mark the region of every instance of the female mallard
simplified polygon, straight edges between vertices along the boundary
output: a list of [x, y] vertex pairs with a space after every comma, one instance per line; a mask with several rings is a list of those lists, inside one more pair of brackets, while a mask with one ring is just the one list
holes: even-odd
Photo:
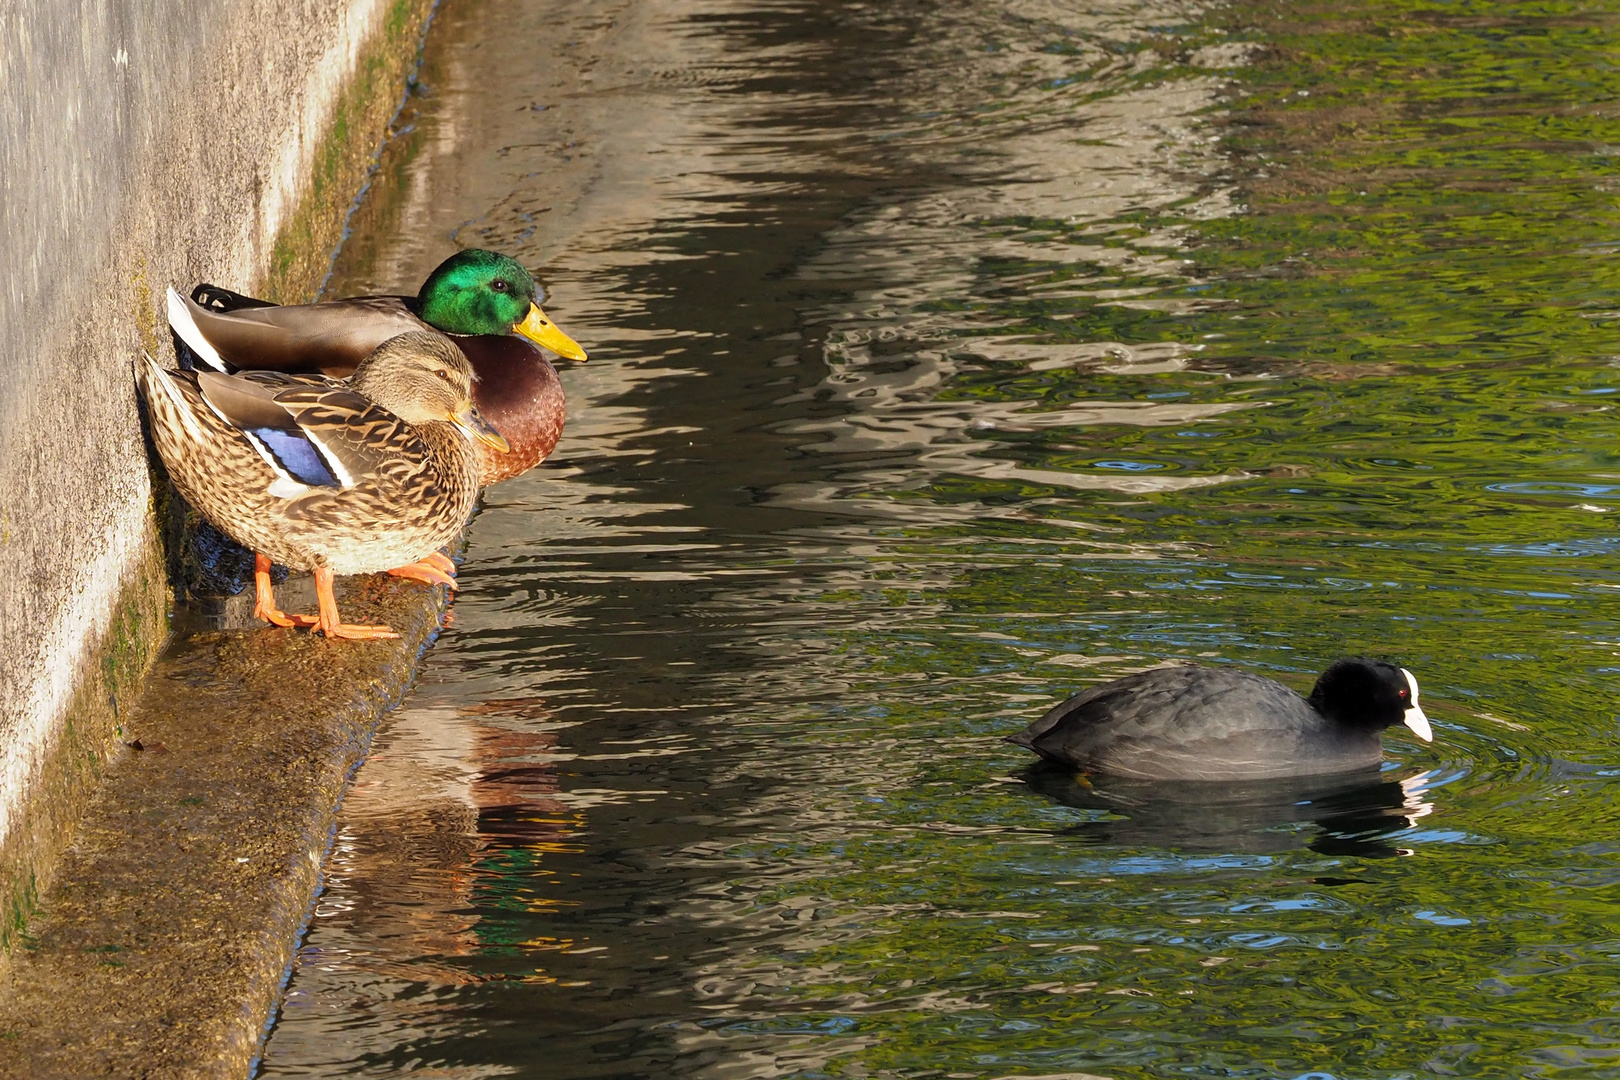
[[538, 464], [555, 448], [566, 413], [561, 385], [549, 360], [525, 337], [569, 359], [585, 361], [586, 351], [554, 325], [539, 307], [540, 293], [530, 273], [509, 256], [471, 248], [446, 259], [428, 277], [417, 296], [360, 297], [307, 305], [277, 306], [209, 285], [198, 286], [190, 301], [168, 290], [168, 316], [171, 327], [200, 363], [222, 371], [252, 369], [346, 377], [381, 342], [404, 332], [434, 329], [453, 336], [478, 375], [473, 397], [482, 414], [510, 440], [510, 454], [479, 453], [480, 481], [484, 486], [518, 475]]
[[[137, 381], [148, 406], [153, 440], [177, 489], [216, 528], [255, 553], [256, 616], [280, 626], [312, 626], [327, 636], [360, 639], [397, 636], [387, 627], [342, 623], [333, 594], [333, 575], [375, 572], [421, 560], [454, 539], [470, 516], [479, 489], [473, 438], [501, 452], [507, 443], [480, 414], [470, 398], [474, 374], [465, 357], [445, 336], [415, 331], [388, 340], [362, 361], [346, 384], [329, 378], [270, 372], [169, 372], [148, 356], [137, 368]], [[319, 616], [288, 616], [276, 607], [269, 576], [272, 562], [314, 572]]]

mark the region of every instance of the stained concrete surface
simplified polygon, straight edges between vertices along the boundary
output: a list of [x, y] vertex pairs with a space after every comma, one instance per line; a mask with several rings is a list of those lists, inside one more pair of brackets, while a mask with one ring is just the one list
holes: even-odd
[[[9, 924], [19, 927], [38, 888], [39, 910], [0, 967], [0, 1077], [240, 1077], [248, 1072], [314, 894], [341, 793], [381, 713], [402, 695], [442, 610], [442, 590], [376, 577], [339, 584], [346, 617], [389, 622], [404, 635], [398, 642], [335, 642], [251, 623], [240, 597], [207, 618], [182, 607], [174, 627], [182, 634], [141, 684], [164, 635], [165, 585], [147, 462], [136, 421], [128, 362], [142, 347], [167, 357], [159, 316], [163, 286], [209, 279], [287, 301], [311, 294], [415, 57], [430, 0], [228, 0], [221, 6], [135, 7], [109, 30], [84, 5], [24, 1], [0, 13], [0, 106], [26, 122], [0, 133], [0, 234], [15, 242], [0, 258], [11, 274], [0, 310], [0, 364], [15, 392], [0, 398], [0, 413], [17, 437], [0, 444], [0, 596], [12, 616], [0, 629], [0, 889], [15, 898]], [[288, 610], [311, 610], [306, 580], [277, 591]], [[86, 119], [51, 129], [52, 108]]]
[[130, 365], [143, 348], [166, 356], [160, 321], [163, 288], [204, 278], [281, 295], [305, 294], [317, 284], [414, 58], [430, 0], [140, 0], [114, 6], [91, 0], [14, 0], [0, 5], [0, 309], [0, 425], [0, 645], [0, 943], [9, 940], [45, 882], [95, 779], [131, 696], [165, 638], [166, 586], [152, 512], [152, 488], [137, 419]]
[[[203, 633], [181, 639], [162, 660], [126, 719], [125, 746], [110, 762], [44, 907], [0, 983], [0, 1078], [140, 1077], [151, 1078], [243, 1077], [248, 1072], [315, 891], [343, 789], [382, 712], [406, 692], [417, 658], [439, 626], [443, 590], [379, 576], [342, 580], [338, 599], [351, 621], [386, 622], [402, 635], [396, 642], [331, 642], [303, 631], [265, 628]], [[278, 598], [300, 611], [296, 586]]]

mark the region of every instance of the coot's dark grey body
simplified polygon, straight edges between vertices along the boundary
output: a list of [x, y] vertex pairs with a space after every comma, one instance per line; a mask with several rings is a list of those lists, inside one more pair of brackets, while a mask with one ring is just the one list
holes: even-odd
[[1188, 666], [1155, 669], [1106, 683], [1071, 697], [1007, 741], [1029, 748], [1045, 759], [1082, 769], [1144, 779], [1230, 780], [1341, 772], [1374, 766], [1382, 759], [1381, 731], [1403, 721], [1425, 740], [1432, 736], [1418, 703], [1416, 681], [1403, 669], [1377, 661], [1341, 659], [1324, 672], [1309, 700], [1273, 681], [1245, 671]]

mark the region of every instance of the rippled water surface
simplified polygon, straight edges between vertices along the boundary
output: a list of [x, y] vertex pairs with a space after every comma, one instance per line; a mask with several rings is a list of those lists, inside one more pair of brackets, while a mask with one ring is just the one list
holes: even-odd
[[[546, 467], [490, 491], [472, 530], [455, 617], [355, 783], [262, 1072], [264, 1076], [614, 1077], [1620, 1077], [1620, 833], [1616, 829], [1620, 456], [1613, 403], [1620, 384], [1620, 13], [1611, 5], [1350, 0], [1328, 5], [1159, 1], [444, 0], [415, 96], [340, 259], [334, 292], [409, 288], [457, 244], [499, 247], [542, 269], [553, 313], [593, 354], [566, 372], [570, 427]], [[1032, 771], [1027, 753], [998, 741], [1077, 687], [1172, 660], [1259, 670], [1303, 690], [1331, 658], [1384, 654], [1416, 671], [1438, 736], [1431, 746], [1390, 731], [1383, 774], [1292, 785], [1169, 788]]]

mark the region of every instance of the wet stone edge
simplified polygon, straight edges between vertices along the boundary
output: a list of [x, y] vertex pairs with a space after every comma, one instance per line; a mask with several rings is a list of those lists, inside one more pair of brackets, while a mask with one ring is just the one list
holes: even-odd
[[[356, 582], [340, 589], [357, 617], [393, 622], [403, 639], [359, 646], [276, 632], [214, 633], [169, 639], [163, 482], [157, 468], [152, 517], [109, 624], [73, 674], [74, 694], [32, 776], [23, 815], [0, 848], [0, 1077], [242, 1077], [250, 1070], [315, 891], [341, 792], [383, 712], [397, 702], [438, 623], [443, 591], [405, 582]], [[329, 268], [357, 189], [362, 188], [419, 54], [435, 0], [390, 0], [329, 115], [305, 189], [251, 291], [286, 301], [308, 300]], [[133, 265], [131, 323], [146, 350], [167, 356], [155, 315], [158, 296], [139, 248], [114, 261]]]
[[139, 700], [126, 711], [124, 744], [107, 765], [57, 877], [0, 983], [0, 1077], [242, 1077], [252, 1066], [316, 889], [341, 796], [383, 715], [408, 691], [419, 657], [438, 632], [445, 590], [377, 575], [343, 581], [339, 597], [346, 619], [388, 623], [402, 635], [397, 641], [333, 642], [300, 630], [213, 631], [181, 639], [160, 660]]
[[0, 840], [0, 884], [3, 919], [0, 923], [0, 954], [11, 954], [27, 942], [27, 923], [37, 909], [42, 888], [48, 887], [61, 850], [103, 776], [125, 714], [144, 689], [145, 681], [167, 635], [167, 593], [163, 584], [163, 560], [156, 534], [148, 529], [139, 560], [117, 600], [110, 625], [87, 651], [72, 680], [76, 688], [61, 721], [54, 750], [39, 763], [32, 781], [33, 798], [22, 821]]

